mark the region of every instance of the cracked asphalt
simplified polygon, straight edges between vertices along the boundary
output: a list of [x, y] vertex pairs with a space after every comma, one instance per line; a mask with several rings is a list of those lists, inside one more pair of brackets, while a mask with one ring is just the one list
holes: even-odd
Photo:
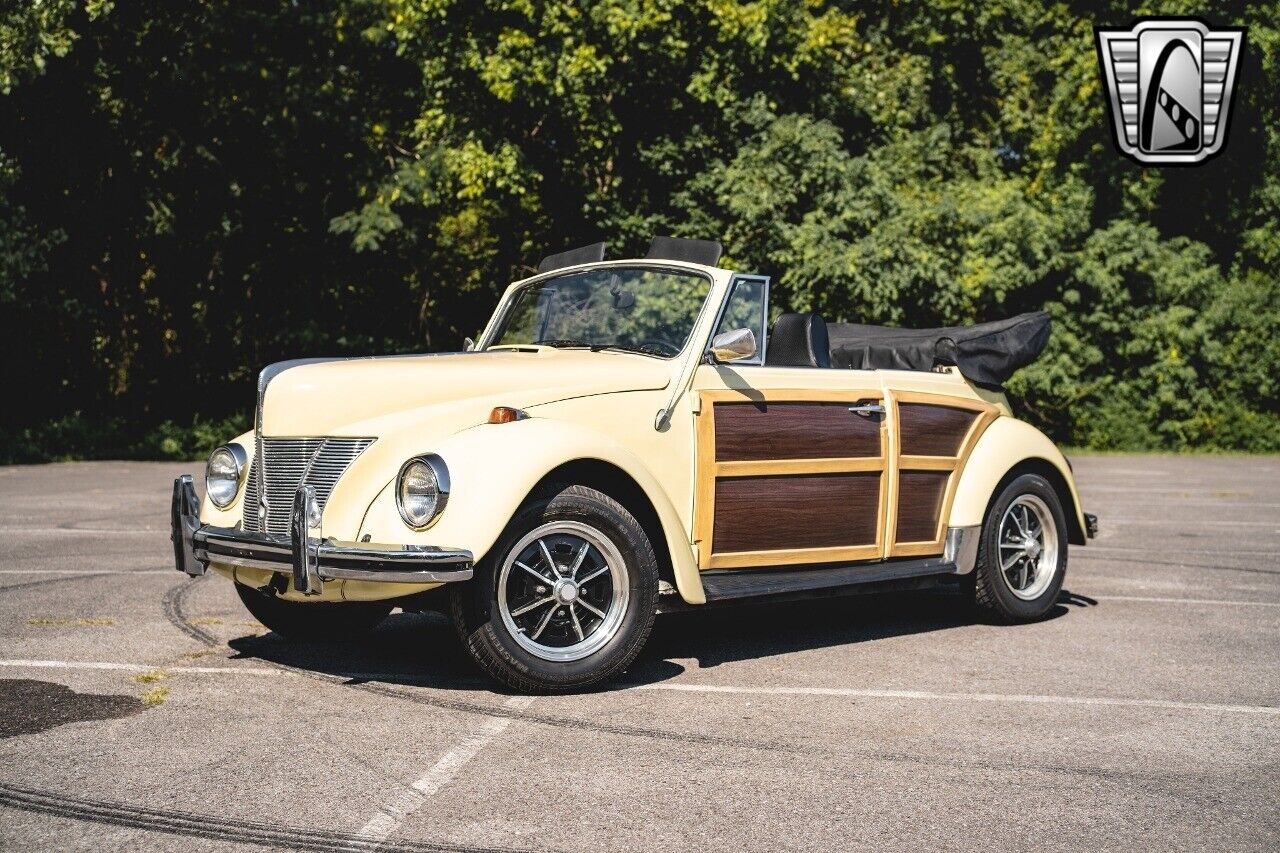
[[1087, 548], [1072, 548], [1063, 600], [1045, 622], [1013, 627], [982, 624], [948, 591], [701, 610], [659, 617], [651, 643], [620, 685], [581, 696], [514, 698], [477, 676], [441, 615], [394, 614], [369, 639], [348, 645], [290, 645], [255, 623], [219, 576], [190, 581], [173, 570], [167, 526], [171, 479], [200, 465], [105, 462], [0, 468], [0, 849], [11, 850], [625, 850], [1080, 849], [1276, 850], [1280, 843], [1280, 458], [1095, 456], [1073, 458], [1086, 509], [1100, 515], [1102, 535]]

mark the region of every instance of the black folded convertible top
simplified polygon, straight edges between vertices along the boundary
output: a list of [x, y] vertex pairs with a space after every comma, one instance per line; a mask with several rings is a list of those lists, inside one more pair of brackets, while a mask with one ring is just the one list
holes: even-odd
[[853, 324], [828, 324], [832, 367], [868, 369], [932, 370], [936, 365], [955, 365], [967, 379], [980, 385], [998, 387], [1017, 369], [1034, 361], [1044, 349], [1050, 337], [1050, 316], [1045, 312], [1031, 312], [1005, 320], [960, 327], [925, 329], [909, 329]]

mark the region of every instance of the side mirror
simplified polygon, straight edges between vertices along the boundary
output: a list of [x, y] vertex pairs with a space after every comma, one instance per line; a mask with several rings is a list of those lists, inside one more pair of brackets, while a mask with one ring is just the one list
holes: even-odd
[[463, 352], [469, 352], [474, 350], [475, 344], [473, 340], [469, 337], [465, 337], [463, 343]]
[[710, 352], [718, 362], [729, 362], [749, 358], [755, 355], [757, 351], [757, 344], [752, 330], [747, 328], [740, 328], [715, 335], [710, 344]]

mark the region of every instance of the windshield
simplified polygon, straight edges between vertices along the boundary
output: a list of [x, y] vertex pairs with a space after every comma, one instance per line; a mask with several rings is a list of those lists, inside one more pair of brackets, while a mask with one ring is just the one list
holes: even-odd
[[569, 274], [533, 283], [518, 291], [495, 336], [495, 346], [538, 344], [557, 347], [616, 348], [667, 358], [679, 355], [688, 339], [712, 282], [698, 274], [651, 268], [604, 268]]

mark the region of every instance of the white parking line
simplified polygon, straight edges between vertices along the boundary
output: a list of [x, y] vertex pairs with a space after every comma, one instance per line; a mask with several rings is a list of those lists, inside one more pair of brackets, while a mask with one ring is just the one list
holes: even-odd
[[130, 663], [91, 661], [70, 661], [48, 660], [18, 659], [14, 660], [0, 660], [0, 667], [46, 669], [97, 670], [110, 670], [132, 672], [142, 672], [162, 669], [171, 673], [216, 674], [236, 674], [260, 676], [295, 676], [295, 673], [284, 670], [271, 668], [145, 665]]
[[1237, 600], [1191, 598], [1171, 597], [1156, 597], [1100, 594], [1094, 597], [1101, 601], [1123, 601], [1153, 603], [1163, 603], [1196, 605], [1264, 607], [1280, 608], [1280, 602]]
[[[1174, 700], [1111, 697], [947, 692], [823, 687], [764, 687], [707, 685], [668, 682], [632, 686], [626, 689], [719, 694], [817, 696], [821, 697], [922, 700], [926, 701], [1018, 703], [1107, 706], [1271, 715], [1280, 716], [1280, 707], [1271, 706], [1189, 702]], [[0, 667], [100, 670], [119, 670], [137, 672], [162, 669], [170, 673], [191, 673], [297, 677], [296, 673], [284, 670], [244, 667], [150, 666], [130, 663], [41, 660], [0, 660]], [[430, 789], [432, 793], [451, 779], [454, 772], [508, 726], [511, 718], [486, 718], [482, 727], [443, 757], [419, 780], [409, 787], [415, 791]], [[333, 673], [334, 678], [368, 680], [403, 677], [403, 673]], [[507, 700], [503, 705], [515, 709], [527, 708], [535, 697], [521, 696]], [[393, 805], [410, 796], [406, 791], [405, 797], [398, 798]], [[369, 823], [379, 821], [376, 815]], [[442, 776], [452, 766], [452, 771]]]
[[156, 574], [175, 575], [175, 569], [153, 570], [97, 570], [93, 569], [77, 570], [51, 569], [0, 569], [0, 575], [37, 574], [72, 575], [82, 575], [89, 576], [93, 575], [138, 574]]
[[123, 525], [117, 528], [47, 527], [0, 527], [0, 535], [18, 534], [87, 534], [100, 535], [107, 532], [113, 536], [126, 534], [139, 535], [150, 535], [169, 532], [169, 528], [145, 527], [136, 527]]
[[[380, 808], [359, 832], [381, 842], [395, 832], [406, 819], [420, 808], [443, 787], [449, 783], [464, 766], [510, 725], [512, 717], [485, 717], [477, 729], [448, 751], [421, 777]], [[516, 696], [503, 703], [506, 708], [525, 709], [533, 702], [533, 696]]]
[[[1106, 553], [1114, 553], [1139, 554], [1153, 556], [1152, 548], [1091, 544], [1080, 548], [1072, 548], [1070, 553], [1072, 560], [1082, 557], [1099, 556]], [[1245, 557], [1255, 556], [1276, 558], [1276, 550], [1225, 550], [1220, 548], [1212, 549], [1200, 549], [1185, 547], [1177, 547], [1174, 552], [1178, 555], [1195, 555]]]
[[1280, 707], [1189, 702], [1153, 699], [1130, 699], [1111, 697], [1065, 696], [1022, 694], [954, 693], [923, 691], [809, 687], [750, 687], [672, 683], [636, 685], [635, 689], [724, 694], [818, 696], [848, 698], [896, 699], [959, 702], [993, 702], [1109, 706], [1273, 715], [1280, 716]]
[[[1166, 518], [1145, 518], [1104, 516], [1108, 525], [1157, 526], [1174, 526], [1181, 529], [1188, 527], [1187, 523], [1181, 520]], [[1231, 520], [1214, 519], [1196, 519], [1193, 526], [1197, 528], [1210, 527], [1220, 527], [1231, 528], [1238, 527], [1261, 528], [1275, 528], [1278, 524], [1274, 521]]]

